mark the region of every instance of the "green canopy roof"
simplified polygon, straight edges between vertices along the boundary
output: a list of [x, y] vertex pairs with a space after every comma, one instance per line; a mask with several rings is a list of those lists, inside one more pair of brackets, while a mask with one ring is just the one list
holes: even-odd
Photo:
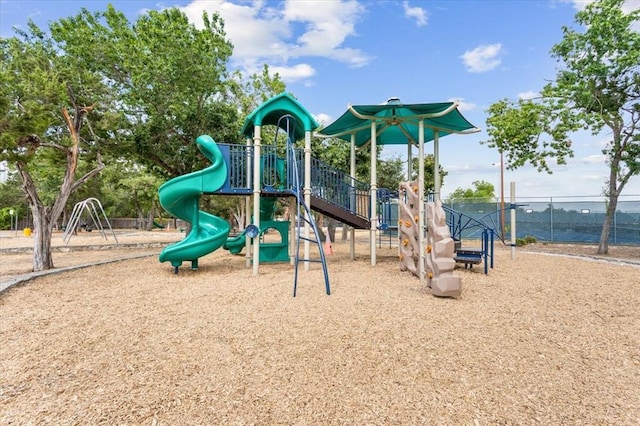
[[385, 104], [377, 105], [365, 105], [349, 106], [344, 114], [320, 132], [320, 136], [335, 137], [351, 142], [351, 134], [355, 134], [355, 144], [359, 147], [366, 145], [371, 140], [371, 122], [376, 121], [376, 144], [381, 145], [419, 143], [419, 120], [424, 118], [424, 142], [432, 141], [436, 130], [440, 137], [453, 133], [472, 133], [481, 131], [464, 118], [457, 108], [457, 103], [451, 102], [420, 104], [402, 104], [398, 98], [391, 98]]
[[[266, 101], [258, 107], [246, 118], [241, 131], [241, 134], [246, 137], [253, 137], [255, 126], [273, 125], [278, 126], [280, 118], [286, 115], [291, 115], [295, 120], [295, 127], [294, 140], [297, 141], [303, 139], [306, 131], [312, 131], [320, 126], [313, 117], [300, 103], [287, 93], [282, 93]], [[280, 122], [280, 126], [284, 131], [288, 130], [284, 126], [284, 122]]]

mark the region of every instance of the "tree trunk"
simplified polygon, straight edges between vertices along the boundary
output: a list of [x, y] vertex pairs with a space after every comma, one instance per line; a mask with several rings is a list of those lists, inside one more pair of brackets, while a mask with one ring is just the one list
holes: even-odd
[[606, 211], [606, 214], [603, 225], [601, 235], [597, 252], [599, 254], [608, 254], [608, 243], [610, 232], [611, 226], [615, 212], [617, 208], [618, 198], [619, 192], [615, 191], [610, 194]]
[[34, 227], [33, 269], [34, 273], [35, 272], [51, 269], [54, 267], [51, 251], [52, 225], [48, 216], [45, 211], [47, 209], [35, 207], [37, 208], [32, 208]]
[[630, 178], [634, 173], [633, 168], [629, 167], [627, 172], [623, 174], [619, 173], [621, 169], [620, 165], [624, 154], [628, 148], [628, 144], [631, 139], [631, 135], [627, 135], [623, 140], [621, 133], [621, 127], [622, 119], [617, 123], [609, 125], [613, 131], [613, 143], [610, 156], [609, 173], [608, 188], [606, 192], [608, 199], [605, 219], [603, 225], [597, 253], [600, 254], [608, 254], [608, 243], [611, 225], [616, 211], [619, 197], [623, 189]]
[[330, 238], [331, 241], [334, 242], [336, 241], [335, 234], [336, 236], [336, 226], [337, 228], [336, 220], [332, 218], [328, 218], [327, 228], [328, 234]]
[[323, 229], [324, 223], [324, 215], [320, 214], [318, 214], [316, 221], [316, 226], [319, 234], [318, 237], [321, 242], [323, 242], [326, 240], [326, 236]]
[[240, 199], [234, 206], [229, 209], [232, 217], [236, 225], [236, 229], [239, 233], [245, 229], [245, 203], [244, 199]]
[[66, 168], [58, 195], [51, 206], [46, 206], [39, 196], [37, 189], [26, 162], [21, 160], [16, 161], [16, 166], [21, 177], [23, 187], [33, 215], [34, 231], [33, 270], [36, 272], [50, 269], [54, 267], [51, 253], [51, 240], [53, 232], [53, 226], [61, 216], [71, 193], [87, 181], [99, 173], [104, 167], [101, 155], [97, 152], [97, 166], [92, 170], [77, 180], [74, 179], [78, 161], [79, 151], [79, 140], [78, 132], [82, 124], [83, 118], [92, 107], [76, 109], [75, 119], [71, 119], [67, 110], [62, 110], [64, 116], [71, 135], [72, 145], [68, 147], [52, 144], [41, 143], [37, 137], [31, 137], [36, 139], [40, 148], [49, 147], [64, 153], [66, 157]]
[[139, 228], [142, 228], [147, 231], [152, 231], [154, 226], [155, 214], [155, 208], [152, 207], [147, 213], [146, 221], [144, 218], [144, 214], [140, 209], [139, 216], [140, 219], [143, 224], [144, 225]]

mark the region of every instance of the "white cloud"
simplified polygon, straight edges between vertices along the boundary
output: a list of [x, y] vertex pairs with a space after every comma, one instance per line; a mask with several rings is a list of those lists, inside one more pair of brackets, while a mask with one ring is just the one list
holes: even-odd
[[313, 114], [314, 119], [323, 127], [328, 126], [334, 120], [328, 114], [322, 113], [318, 113], [320, 114]]
[[306, 79], [312, 77], [315, 73], [313, 67], [308, 64], [298, 64], [290, 67], [276, 66], [270, 67], [270, 72], [279, 74], [281, 78], [285, 81], [297, 81], [302, 79]]
[[607, 157], [605, 155], [601, 154], [594, 154], [596, 155], [592, 155], [585, 157], [584, 156], [581, 160], [582, 163], [593, 164], [606, 164]]
[[210, 13], [218, 13], [224, 20], [227, 37], [234, 46], [232, 61], [234, 65], [246, 72], [251, 73], [258, 71], [265, 62], [272, 68], [276, 68], [285, 81], [311, 77], [315, 71], [305, 63], [295, 64], [302, 57], [325, 57], [355, 67], [364, 66], [372, 59], [362, 51], [344, 46], [348, 37], [357, 36], [355, 25], [365, 10], [356, 0], [325, 1], [287, 0], [278, 4], [259, 0], [251, 1], [233, 2], [229, 0], [194, 0], [181, 9], [195, 25], [202, 27], [201, 15], [204, 10]]
[[[636, 0], [626, 0], [621, 7], [621, 8], [625, 13], [629, 13], [640, 8], [640, 3]], [[596, 0], [562, 0], [562, 2], [567, 3], [571, 3], [576, 10], [584, 10], [588, 4], [592, 3]]]
[[409, 2], [404, 0], [403, 5], [404, 12], [406, 17], [415, 19], [416, 24], [418, 27], [426, 25], [428, 22], [428, 16], [427, 12], [424, 8], [418, 7], [413, 7], [409, 6]]
[[540, 96], [541, 95], [537, 92], [532, 91], [528, 91], [526, 92], [518, 93], [518, 95], [517, 95], [519, 99], [524, 99], [526, 100], [535, 98]]
[[449, 101], [458, 103], [458, 110], [462, 112], [465, 111], [470, 111], [475, 109], [476, 108], [476, 104], [464, 101], [464, 98], [450, 98]]
[[571, 3], [576, 10], [583, 10], [588, 4], [593, 2], [593, 0], [562, 0], [562, 2], [569, 3]]
[[481, 45], [472, 50], [466, 51], [461, 57], [469, 72], [477, 72], [477, 73], [489, 71], [497, 67], [501, 62], [500, 56], [503, 52], [502, 46], [501, 42], [489, 45]]
[[292, 46], [292, 56], [322, 56], [348, 63], [353, 66], [361, 66], [366, 64], [370, 59], [359, 50], [341, 47], [347, 37], [357, 35], [355, 31], [355, 24], [364, 9], [357, 1], [350, 0], [336, 1], [313, 1], [287, 0], [285, 4], [284, 17], [287, 23], [303, 23], [306, 31], [296, 39], [297, 43]]

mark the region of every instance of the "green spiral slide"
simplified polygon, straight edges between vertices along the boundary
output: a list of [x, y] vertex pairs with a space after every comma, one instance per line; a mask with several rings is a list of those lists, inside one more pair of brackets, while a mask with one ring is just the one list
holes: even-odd
[[202, 135], [195, 140], [201, 152], [211, 161], [212, 165], [202, 170], [174, 178], [161, 185], [158, 191], [160, 203], [165, 210], [176, 217], [191, 223], [191, 231], [183, 240], [165, 247], [159, 257], [160, 262], [170, 261], [176, 272], [183, 261], [192, 261], [192, 269], [197, 269], [197, 262], [199, 258], [216, 250], [221, 247], [227, 239], [230, 229], [229, 223], [223, 219], [203, 211], [199, 210], [199, 198], [204, 193], [214, 192], [222, 187], [226, 180], [227, 174], [227, 165], [219, 148], [211, 137], [207, 135]]

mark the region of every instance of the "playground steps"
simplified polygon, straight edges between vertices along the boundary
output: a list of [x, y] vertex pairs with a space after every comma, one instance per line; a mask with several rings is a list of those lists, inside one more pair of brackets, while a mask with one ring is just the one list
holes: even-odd
[[455, 262], [464, 264], [466, 269], [471, 268], [475, 265], [482, 263], [484, 255], [482, 249], [476, 248], [463, 248], [459, 246], [459, 242], [456, 242], [456, 246], [454, 258]]

